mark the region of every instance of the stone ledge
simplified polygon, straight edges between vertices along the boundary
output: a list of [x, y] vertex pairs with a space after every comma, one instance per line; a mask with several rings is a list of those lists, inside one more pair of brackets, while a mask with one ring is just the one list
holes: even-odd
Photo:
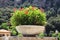
[[55, 37], [45, 37], [41, 38], [37, 37], [19, 37], [13, 36], [15, 37], [8, 37], [7, 39], [4, 37], [0, 37], [0, 40], [59, 40]]

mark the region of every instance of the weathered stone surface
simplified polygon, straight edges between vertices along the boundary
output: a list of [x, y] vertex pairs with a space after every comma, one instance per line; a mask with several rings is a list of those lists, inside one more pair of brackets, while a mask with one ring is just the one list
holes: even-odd
[[[16, 37], [11, 37], [7, 40], [59, 40], [55, 37], [45, 37], [41, 38], [37, 37], [20, 37], [14, 36]], [[0, 40], [6, 40], [2, 38], [4, 37], [0, 37]]]
[[16, 26], [16, 30], [20, 33], [22, 33], [24, 35], [33, 35], [37, 34], [42, 33], [45, 31], [45, 26], [41, 26], [35, 25], [19, 25], [21, 26]]
[[1, 38], [0, 36], [0, 40], [3, 40], [2, 36]]

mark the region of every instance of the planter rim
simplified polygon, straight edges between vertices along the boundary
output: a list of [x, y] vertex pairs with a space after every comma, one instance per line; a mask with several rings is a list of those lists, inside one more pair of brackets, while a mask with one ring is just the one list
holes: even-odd
[[[44, 27], [46, 26], [34, 25], [18, 25], [18, 26], [27, 27]], [[17, 27], [17, 26], [16, 26], [16, 27]]]

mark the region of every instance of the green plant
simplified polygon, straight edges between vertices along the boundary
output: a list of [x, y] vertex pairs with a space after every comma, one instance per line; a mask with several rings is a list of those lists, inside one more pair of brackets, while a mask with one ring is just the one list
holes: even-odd
[[60, 40], [60, 33], [58, 33], [58, 36], [57, 36], [59, 40]]
[[13, 36], [17, 34], [17, 32], [15, 30], [11, 30], [11, 33]]
[[60, 15], [58, 14], [57, 13], [57, 17], [51, 17], [48, 19], [48, 23], [50, 23], [52, 28], [56, 28], [53, 30], [57, 30], [56, 29], [60, 32]]
[[11, 21], [11, 25], [15, 26], [20, 25], [45, 25], [46, 23], [46, 16], [44, 11], [43, 13], [43, 10], [36, 8], [38, 7], [33, 7], [31, 6], [27, 8], [20, 8], [20, 10], [16, 9], [18, 10], [15, 9], [14, 11], [16, 12], [14, 12], [12, 17], [11, 18], [10, 23]]
[[38, 36], [38, 37], [42, 38], [46, 35], [44, 33], [40, 33]]
[[18, 32], [16, 31], [15, 26], [10, 26], [9, 30], [11, 31], [12, 36], [14, 36], [18, 35]]
[[54, 8], [51, 8], [47, 11], [46, 12], [47, 21], [50, 17], [52, 17], [56, 16], [56, 12], [55, 12]]
[[0, 29], [3, 29], [11, 31], [11, 35], [14, 35], [12, 36], [17, 35], [18, 35], [18, 33], [15, 28], [15, 26], [9, 26], [8, 23], [3, 23], [0, 25]]
[[6, 8], [2, 7], [0, 9], [0, 25], [3, 23], [9, 22], [11, 15], [11, 14], [13, 11], [11, 7], [4, 7]]
[[56, 33], [52, 33], [52, 37], [56, 37], [58, 35]]
[[7, 23], [2, 23], [1, 27], [0, 28], [3, 29], [9, 30], [7, 29], [9, 29], [9, 25], [8, 27]]
[[21, 37], [24, 36], [20, 33], [19, 32], [17, 36], [19, 37]]

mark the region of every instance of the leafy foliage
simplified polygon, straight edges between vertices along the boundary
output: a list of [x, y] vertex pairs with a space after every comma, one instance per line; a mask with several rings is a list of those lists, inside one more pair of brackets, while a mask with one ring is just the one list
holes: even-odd
[[58, 33], [58, 36], [57, 36], [59, 40], [60, 40], [60, 33]]
[[20, 10], [16, 10], [13, 14], [13, 16], [11, 18], [11, 23], [13, 26], [22, 25], [45, 25], [46, 21], [46, 17], [45, 12], [42, 11], [44, 10], [41, 10], [35, 7], [30, 6], [29, 8], [24, 8]]
[[41, 33], [37, 36], [41, 38], [45, 37], [45, 34], [44, 33]]
[[9, 30], [7, 29], [9, 29], [9, 25], [8, 27], [7, 23], [2, 23], [1, 27], [0, 28], [3, 29]]
[[[53, 17], [49, 18], [48, 22], [53, 25], [54, 25], [55, 29], [58, 29], [56, 30], [60, 31], [59, 27], [60, 29], [59, 25], [60, 27], [60, 15], [57, 15], [57, 17]], [[52, 20], [51, 21], [51, 19], [52, 19]]]
[[12, 8], [7, 8], [9, 7], [5, 8], [0, 8], [0, 26], [2, 23], [9, 22], [10, 16], [11, 18], [11, 13], [13, 12]]
[[0, 29], [10, 30], [12, 35], [15, 36], [13, 35], [18, 35], [18, 33], [15, 28], [14, 26], [9, 26], [8, 23], [2, 23], [2, 26], [1, 24]]

